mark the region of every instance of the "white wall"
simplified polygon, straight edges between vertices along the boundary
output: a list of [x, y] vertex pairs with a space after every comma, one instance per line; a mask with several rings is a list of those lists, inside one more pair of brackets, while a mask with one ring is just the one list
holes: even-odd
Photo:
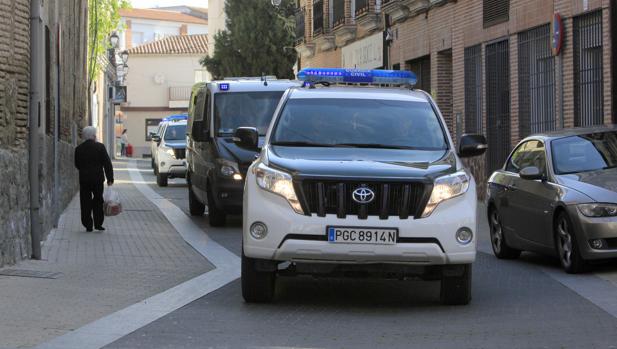
[[[126, 28], [126, 20], [131, 20], [132, 47], [138, 46], [167, 36], [171, 36], [180, 35], [180, 29], [182, 25], [187, 24], [187, 32], [189, 35], [196, 34], [208, 34], [208, 25], [165, 21], [134, 18], [121, 18], [122, 28]], [[121, 51], [128, 47], [126, 40], [126, 30], [123, 30], [120, 34], [120, 40], [119, 44]]]

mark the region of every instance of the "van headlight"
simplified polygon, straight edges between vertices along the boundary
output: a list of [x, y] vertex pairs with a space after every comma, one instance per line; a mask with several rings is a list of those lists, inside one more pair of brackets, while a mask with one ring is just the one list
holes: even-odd
[[173, 158], [175, 158], [175, 154], [174, 149], [170, 148], [171, 147], [162, 146], [161, 149], [165, 154]]
[[236, 162], [223, 159], [220, 158], [215, 161], [217, 161], [219, 174], [224, 177], [234, 177], [235, 174], [239, 174], [240, 173], [238, 165]]
[[466, 193], [469, 187], [470, 179], [469, 175], [464, 171], [460, 171], [453, 174], [448, 175], [436, 178], [434, 182], [434, 186], [429, 200], [421, 217], [424, 218], [430, 216], [434, 210], [441, 202], [457, 197]]
[[612, 217], [617, 216], [617, 204], [605, 203], [587, 203], [585, 204], [579, 204], [578, 207], [579, 211], [586, 217]]
[[303, 211], [294, 189], [292, 178], [290, 174], [271, 168], [260, 162], [257, 166], [253, 167], [253, 173], [255, 173], [257, 185], [261, 188], [285, 198], [296, 213], [303, 214]]

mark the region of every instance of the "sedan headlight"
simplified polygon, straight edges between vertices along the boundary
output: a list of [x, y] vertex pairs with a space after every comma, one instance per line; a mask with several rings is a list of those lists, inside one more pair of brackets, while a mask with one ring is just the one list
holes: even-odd
[[460, 171], [456, 173], [436, 178], [434, 182], [434, 186], [429, 200], [421, 217], [424, 218], [430, 216], [436, 207], [442, 202], [464, 194], [469, 189], [470, 177], [465, 171]]
[[617, 216], [617, 204], [605, 203], [588, 203], [586, 204], [579, 204], [578, 207], [579, 211], [586, 217], [613, 217]]
[[295, 192], [291, 175], [287, 173], [271, 168], [262, 163], [260, 163], [252, 169], [256, 177], [256, 181], [259, 187], [265, 190], [281, 196], [285, 198], [296, 213], [302, 214], [304, 213]]

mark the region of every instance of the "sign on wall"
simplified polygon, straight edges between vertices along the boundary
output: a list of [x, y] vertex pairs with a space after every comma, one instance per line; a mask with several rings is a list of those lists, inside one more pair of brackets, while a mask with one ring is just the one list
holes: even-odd
[[342, 48], [342, 68], [371, 69], [379, 68], [383, 66], [383, 33], [378, 33], [355, 42]]
[[114, 96], [113, 100], [114, 104], [117, 104], [126, 103], [127, 99], [127, 87], [125, 86], [115, 86], [114, 89]]

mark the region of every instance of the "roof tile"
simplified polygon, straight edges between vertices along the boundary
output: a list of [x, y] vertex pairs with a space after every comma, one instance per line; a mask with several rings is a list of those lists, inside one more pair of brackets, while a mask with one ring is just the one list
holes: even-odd
[[195, 35], [183, 35], [171, 36], [135, 47], [128, 50], [129, 54], [134, 54], [138, 55], [143, 54], [208, 54], [207, 44], [208, 42], [206, 34], [197, 34]]

